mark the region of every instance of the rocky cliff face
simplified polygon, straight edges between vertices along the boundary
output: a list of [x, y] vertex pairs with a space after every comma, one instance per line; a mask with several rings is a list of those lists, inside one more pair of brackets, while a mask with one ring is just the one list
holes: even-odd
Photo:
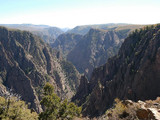
[[87, 101], [86, 100], [86, 99], [90, 92], [91, 92], [90, 89], [90, 85], [88, 79], [87, 80], [86, 76], [81, 76], [80, 83], [80, 85], [79, 85], [75, 96], [72, 97], [72, 101], [73, 101], [80, 106]]
[[94, 70], [91, 77], [90, 82], [88, 85], [91, 92], [88, 95], [88, 99], [86, 96], [86, 101], [84, 105], [84, 109], [83, 111], [84, 115], [94, 116], [102, 114], [107, 110], [107, 108], [111, 107], [115, 98], [126, 99], [130, 99], [135, 101], [140, 100], [154, 99], [158, 96], [160, 96], [160, 85], [159, 87], [160, 81], [160, 39], [160, 25], [155, 25], [157, 26], [147, 27], [140, 30], [137, 30], [131, 34], [126, 38], [119, 51], [117, 55], [109, 59], [106, 64]]
[[76, 67], [79, 72], [84, 73], [89, 78], [94, 68], [106, 63], [107, 59], [113, 56], [117, 53], [119, 48], [124, 40], [125, 36], [126, 37], [130, 30], [126, 30], [122, 35], [121, 31], [108, 31], [95, 29], [91, 29], [82, 39], [73, 49], [67, 56], [67, 60], [71, 61]]
[[[55, 90], [59, 96], [64, 97], [69, 97], [69, 98], [73, 95], [76, 88], [79, 84], [79, 74], [76, 70], [74, 66], [61, 58], [59, 52], [53, 50], [40, 39], [32, 34], [26, 31], [10, 30], [3, 27], [0, 27], [0, 85], [1, 91], [5, 91], [5, 87], [12, 89], [15, 93], [19, 94], [22, 98], [24, 100], [31, 103], [31, 107], [35, 108], [37, 112], [41, 112], [41, 107], [39, 103], [41, 97], [42, 89], [43, 85], [44, 87], [45, 82], [49, 82], [54, 85], [55, 89]], [[68, 70], [70, 70], [68, 73], [67, 69], [65, 66], [68, 66]], [[72, 85], [70, 83], [71, 81]]]
[[63, 53], [64, 57], [66, 57], [70, 51], [74, 48], [79, 41], [82, 40], [82, 36], [77, 34], [65, 33], [67, 34], [63, 34], [59, 35], [59, 36], [53, 44], [51, 43], [50, 45], [55, 49], [56, 49], [62, 53]]

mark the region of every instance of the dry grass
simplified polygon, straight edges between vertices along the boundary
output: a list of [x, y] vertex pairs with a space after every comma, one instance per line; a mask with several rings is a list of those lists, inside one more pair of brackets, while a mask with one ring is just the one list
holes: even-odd
[[123, 101], [120, 101], [120, 100], [116, 98], [115, 100], [115, 104], [113, 108], [106, 111], [108, 112], [106, 112], [107, 116], [106, 119], [109, 120], [134, 120], [138, 119], [136, 116], [136, 111], [140, 106], [136, 104], [132, 105], [134, 104], [127, 104]]

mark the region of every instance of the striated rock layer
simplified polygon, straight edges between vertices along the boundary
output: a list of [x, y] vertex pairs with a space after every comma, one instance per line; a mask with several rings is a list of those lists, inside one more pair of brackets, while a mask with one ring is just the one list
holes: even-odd
[[45, 82], [50, 82], [55, 88], [55, 90], [59, 96], [63, 97], [67, 97], [70, 98], [74, 93], [74, 92], [79, 84], [79, 74], [71, 63], [68, 62], [63, 60], [60, 55], [59, 52], [53, 50], [48, 46], [38, 37], [26, 31], [10, 30], [3, 27], [0, 27], [0, 88], [2, 92], [4, 91], [5, 87], [8, 88], [12, 89], [12, 91], [18, 94], [22, 97], [22, 99], [30, 103], [31, 103], [31, 107], [36, 109], [37, 112], [41, 112], [42, 110], [39, 102], [41, 98], [42, 88], [44, 86]]
[[[115, 98], [126, 99], [130, 99], [135, 101], [140, 100], [154, 99], [158, 96], [160, 96], [160, 25], [155, 25], [157, 26], [146, 27], [142, 29], [136, 31], [131, 34], [126, 38], [119, 51], [118, 55], [114, 56], [115, 57], [110, 58], [106, 64], [94, 70], [90, 79], [90, 83], [86, 83], [88, 86], [90, 91], [87, 97], [83, 96], [87, 99], [86, 100], [83, 106], [83, 114], [91, 116], [91, 117], [103, 114], [107, 109], [107, 108], [111, 107]], [[77, 93], [83, 93], [83, 90], [79, 88]], [[74, 98], [75, 101], [80, 101], [82, 100]]]

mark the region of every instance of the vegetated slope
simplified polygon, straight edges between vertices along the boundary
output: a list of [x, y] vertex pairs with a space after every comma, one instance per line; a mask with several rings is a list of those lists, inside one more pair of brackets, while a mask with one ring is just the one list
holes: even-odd
[[87, 25], [77, 26], [74, 28], [66, 32], [69, 33], [73, 33], [77, 34], [84, 35], [88, 33], [90, 29], [97, 29], [110, 30], [114, 30], [120, 27], [121, 28], [127, 27], [126, 28], [126, 30], [128, 26], [130, 30], [132, 27], [134, 29], [138, 27], [142, 27], [144, 25], [135, 25], [131, 24], [119, 23], [115, 24], [117, 23], [110, 23], [108, 24], [99, 24], [95, 25], [97, 24], [93, 25]]
[[25, 31], [15, 30], [10, 30], [6, 28], [2, 27], [0, 27], [0, 86], [1, 92], [5, 92], [5, 87], [12, 89], [13, 91], [14, 92], [22, 96], [22, 99], [26, 101], [31, 103], [31, 107], [36, 109], [37, 113], [41, 111], [41, 107], [39, 103], [40, 98], [41, 100], [42, 87], [44, 86], [45, 82], [49, 82], [54, 86], [57, 93], [60, 97], [71, 97], [79, 84], [79, 74], [75, 68], [72, 64], [68, 62], [63, 60], [58, 52], [52, 49], [47, 45], [38, 37], [30, 33]]
[[59, 36], [53, 44], [50, 44], [52, 47], [56, 49], [62, 53], [64, 53], [62, 54], [66, 57], [68, 54], [76, 45], [82, 38], [82, 36], [77, 34], [65, 33], [67, 34], [63, 34], [59, 35]]
[[[155, 26], [147, 27], [136, 31], [131, 34], [126, 38], [119, 51], [118, 55], [114, 56], [115, 57], [110, 58], [106, 64], [100, 67], [95, 69], [92, 75], [89, 84], [86, 78], [81, 79], [84, 86], [80, 85], [79, 89], [73, 100], [78, 102], [78, 103], [82, 104], [84, 103], [83, 107], [83, 111], [84, 115], [94, 116], [102, 114], [106, 111], [107, 108], [111, 107], [115, 98], [124, 99], [130, 99], [135, 101], [139, 100], [156, 99], [157, 96], [160, 96], [160, 24]], [[78, 98], [79, 95], [82, 98]], [[84, 88], [85, 85], [85, 90]]]
[[[133, 30], [132, 27], [126, 26], [124, 28], [124, 25], [121, 29], [120, 26], [118, 30], [117, 28], [114, 30], [108, 30], [92, 29], [84, 36], [83, 37], [71, 51], [67, 56], [67, 60], [71, 61], [75, 66], [80, 73], [83, 73], [89, 78], [94, 68], [106, 63], [107, 59], [117, 54], [118, 51], [120, 47], [124, 40], [131, 31]], [[137, 28], [136, 26], [135, 28]]]
[[45, 42], [49, 43], [53, 43], [58, 36], [63, 33], [64, 33], [60, 28], [47, 26], [48, 25], [41, 25], [25, 24], [0, 24], [1, 26], [5, 26], [6, 27], [15, 29], [24, 30], [31, 32], [36, 35], [40, 36]]

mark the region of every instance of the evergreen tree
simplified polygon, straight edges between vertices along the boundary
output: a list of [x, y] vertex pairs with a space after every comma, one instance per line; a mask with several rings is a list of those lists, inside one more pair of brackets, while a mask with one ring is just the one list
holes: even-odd
[[0, 120], [38, 120], [38, 116], [36, 112], [31, 112], [31, 111], [25, 103], [24, 101], [19, 100], [15, 97], [11, 97], [7, 99], [3, 97], [0, 97]]
[[66, 98], [64, 101], [61, 101], [59, 97], [54, 93], [54, 89], [52, 85], [48, 83], [47, 83], [44, 88], [44, 97], [42, 99], [41, 103], [44, 107], [44, 112], [40, 113], [39, 118], [41, 120], [55, 120], [60, 119], [65, 120], [69, 120], [74, 119], [72, 118], [76, 116], [79, 117], [81, 113], [81, 107], [77, 107], [74, 103], [69, 103]]

